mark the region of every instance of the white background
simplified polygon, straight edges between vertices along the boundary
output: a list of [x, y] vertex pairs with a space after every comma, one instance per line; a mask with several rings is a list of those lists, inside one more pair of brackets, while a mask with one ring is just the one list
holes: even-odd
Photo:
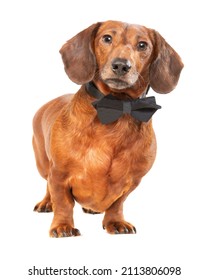
[[[36, 277], [28, 276], [28, 269], [34, 266], [41, 268], [53, 266], [54, 268], [69, 267], [80, 268], [84, 265], [96, 268], [108, 268], [121, 270], [122, 266], [181, 266], [182, 276], [144, 276], [119, 276], [119, 272], [111, 277], [89, 277], [85, 279], [180, 279], [184, 280], [197, 279], [208, 279], [207, 262], [208, 213], [207, 192], [208, 185], [207, 174], [208, 139], [207, 126], [207, 64], [208, 58], [206, 1], [181, 1], [151, 0], [106, 1], [27, 0], [11, 1], [1, 1], [0, 8], [0, 156], [1, 173], [0, 219], [0, 249], [1, 259], [0, 278], [5, 280], [10, 279], [50, 279], [44, 276]], [[102, 230], [102, 215], [85, 215], [78, 204], [75, 208], [75, 225], [82, 232], [82, 237], [57, 239], [49, 238], [48, 233], [53, 214], [40, 214], [33, 212], [34, 205], [44, 197], [46, 184], [37, 172], [31, 143], [32, 133], [32, 118], [37, 109], [48, 100], [68, 92], [74, 93], [79, 87], [68, 80], [64, 71], [59, 50], [66, 41], [80, 31], [97, 21], [112, 19], [141, 24], [156, 29], [181, 56], [185, 65], [178, 86], [170, 95], [155, 95], [158, 103], [163, 108], [154, 115], [154, 123], [158, 144], [157, 159], [152, 169], [144, 179], [138, 189], [131, 194], [124, 205], [125, 217], [137, 227], [137, 235], [129, 235], [111, 236]], [[83, 277], [56, 277], [51, 279], [83, 279]]]

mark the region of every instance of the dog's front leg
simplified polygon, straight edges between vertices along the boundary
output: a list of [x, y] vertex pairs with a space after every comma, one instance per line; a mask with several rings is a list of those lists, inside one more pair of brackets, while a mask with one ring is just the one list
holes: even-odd
[[124, 194], [118, 199], [105, 211], [105, 215], [103, 221], [103, 227], [108, 233], [113, 234], [131, 234], [136, 233], [136, 228], [130, 223], [126, 221], [125, 220], [123, 214], [123, 204], [125, 200], [131, 191], [132, 192], [135, 188], [137, 186], [133, 187], [130, 190]]
[[73, 214], [74, 200], [71, 191], [67, 185], [66, 180], [66, 176], [62, 173], [52, 168], [49, 178], [49, 190], [51, 197], [54, 216], [49, 233], [51, 237], [60, 237], [77, 236], [81, 234], [78, 229], [74, 228]]

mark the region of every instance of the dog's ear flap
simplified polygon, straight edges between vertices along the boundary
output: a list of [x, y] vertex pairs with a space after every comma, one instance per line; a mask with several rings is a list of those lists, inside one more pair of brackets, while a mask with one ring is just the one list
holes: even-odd
[[92, 25], [86, 29], [82, 31], [72, 38], [65, 43], [60, 50], [65, 68], [65, 70], [69, 78], [74, 82], [78, 84], [83, 84], [88, 82], [93, 79], [96, 69], [96, 61], [93, 49], [93, 44], [94, 38], [99, 27], [101, 23], [97, 23]]
[[150, 85], [153, 89], [155, 91], [159, 93], [168, 93], [174, 89], [177, 84], [178, 80], [180, 76], [180, 73], [183, 67], [183, 64], [180, 57], [179, 56], [175, 51], [165, 40], [158, 32], [154, 31], [154, 42], [156, 50], [155, 54], [155, 58], [152, 63], [150, 67]]

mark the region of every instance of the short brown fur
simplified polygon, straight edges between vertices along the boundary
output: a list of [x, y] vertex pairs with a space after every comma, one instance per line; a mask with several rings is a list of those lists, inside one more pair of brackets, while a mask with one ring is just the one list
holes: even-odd
[[[115, 122], [107, 125], [101, 124], [97, 117], [96, 111], [92, 105], [93, 98], [86, 92], [85, 83], [92, 81], [101, 92], [106, 95], [112, 93], [121, 99], [135, 99], [141, 96], [149, 84], [156, 92], [165, 93], [172, 91], [176, 85], [183, 65], [179, 56], [166, 42], [158, 32], [139, 25], [130, 25], [125, 23], [113, 21], [109, 21], [101, 23], [94, 24], [81, 32], [66, 43], [60, 50], [67, 74], [73, 82], [83, 85], [75, 95], [65, 95], [57, 98], [44, 105], [36, 114], [33, 121], [34, 132], [33, 141], [37, 167], [42, 177], [47, 180], [47, 191], [43, 200], [36, 205], [34, 210], [41, 212], [54, 212], [54, 216], [50, 230], [50, 237], [60, 237], [81, 235], [79, 230], [75, 228], [73, 218], [73, 209], [75, 201], [81, 204], [85, 211], [91, 213], [104, 212], [103, 227], [110, 233], [132, 233], [136, 231], [133, 225], [125, 221], [123, 214], [123, 203], [127, 197], [139, 184], [142, 178], [150, 169], [155, 159], [156, 151], [156, 142], [151, 120], [146, 123], [137, 121], [129, 115], [125, 115]], [[128, 60], [131, 64], [131, 69], [126, 75], [118, 76], [112, 69], [112, 62], [116, 57]], [[147, 42], [147, 50], [138, 50], [138, 42]], [[107, 43], [104, 39], [106, 35], [111, 35], [112, 41]]]

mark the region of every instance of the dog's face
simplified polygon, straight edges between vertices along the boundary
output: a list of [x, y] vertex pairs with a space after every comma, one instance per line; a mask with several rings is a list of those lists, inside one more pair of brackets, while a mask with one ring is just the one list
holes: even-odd
[[153, 45], [148, 30], [142, 26], [130, 25], [118, 22], [111, 22], [107, 22], [102, 24], [96, 35], [94, 43], [94, 51], [97, 61], [99, 76], [106, 85], [115, 90], [123, 90], [131, 87], [140, 86], [146, 86], [145, 81], [148, 75], [148, 70], [153, 53]]
[[142, 94], [149, 84], [157, 93], [168, 93], [174, 89], [178, 81], [183, 64], [179, 56], [174, 50], [164, 39], [158, 32], [140, 25], [131, 25], [126, 23], [115, 21], [106, 21], [106, 22], [94, 24], [81, 32], [67, 42], [60, 51], [61, 52], [66, 72], [71, 80], [79, 84], [83, 84], [93, 80], [103, 93], [115, 92], [125, 92], [133, 98], [136, 98]]

